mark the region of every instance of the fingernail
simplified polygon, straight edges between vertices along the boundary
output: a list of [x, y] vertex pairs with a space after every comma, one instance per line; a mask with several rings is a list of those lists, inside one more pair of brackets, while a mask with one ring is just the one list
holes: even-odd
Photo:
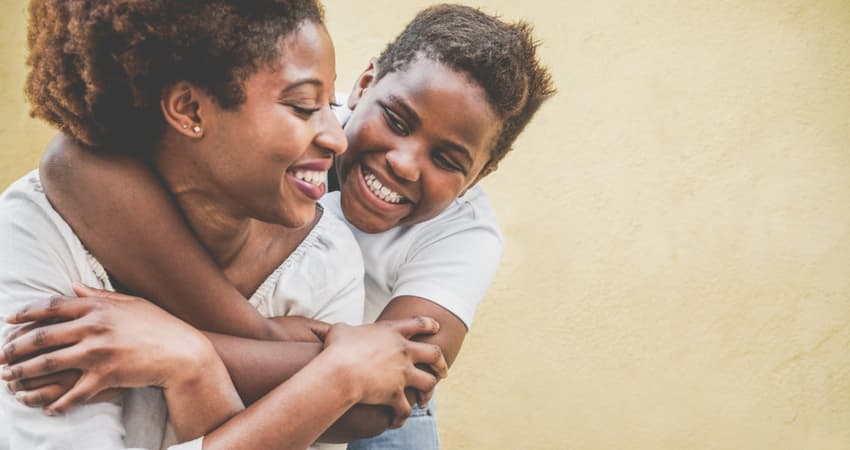
[[7, 366], [3, 368], [2, 373], [0, 376], [3, 379], [7, 381], [11, 380], [12, 376], [12, 372], [10, 368]]
[[51, 417], [56, 415], [56, 412], [51, 409], [45, 408], [44, 410], [43, 408], [43, 413], [48, 416], [52, 416]]
[[6, 387], [7, 391], [11, 394], [14, 394], [15, 392], [13, 388], [13, 383], [11, 382], [7, 383], [6, 382]]
[[24, 403], [24, 400], [26, 396], [26, 393], [22, 391], [18, 392], [16, 392], [15, 395], [16, 400], [22, 403]]

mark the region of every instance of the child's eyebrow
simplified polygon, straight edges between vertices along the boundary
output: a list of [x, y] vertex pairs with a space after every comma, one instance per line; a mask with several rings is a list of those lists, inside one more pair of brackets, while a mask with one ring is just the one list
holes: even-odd
[[392, 94], [387, 97], [389, 102], [403, 110], [409, 123], [408, 126], [411, 128], [417, 128], [421, 124], [421, 120], [417, 113], [413, 109], [411, 106], [400, 97]]
[[[417, 128], [421, 123], [421, 119], [411, 106], [399, 96], [391, 94], [387, 96], [388, 102], [403, 110], [410, 127], [413, 129]], [[467, 163], [471, 165], [474, 160], [469, 149], [462, 145], [453, 141], [442, 139], [440, 142], [441, 146], [461, 154]]]

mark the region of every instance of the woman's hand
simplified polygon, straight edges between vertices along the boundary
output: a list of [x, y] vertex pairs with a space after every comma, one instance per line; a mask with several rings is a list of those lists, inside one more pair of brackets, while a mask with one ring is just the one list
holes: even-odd
[[[412, 408], [404, 393], [406, 386], [431, 394], [439, 379], [447, 375], [448, 367], [439, 346], [411, 341], [412, 336], [437, 333], [439, 325], [433, 318], [417, 317], [411, 319], [387, 321], [354, 327], [342, 324], [332, 325], [325, 339], [325, 348], [319, 357], [327, 357], [334, 361], [358, 387], [359, 402], [366, 404], [386, 405], [392, 408], [394, 413], [393, 427], [401, 426], [409, 415]], [[427, 370], [421, 369], [415, 365], [424, 365]]]
[[282, 341], [322, 343], [322, 337], [328, 333], [330, 325], [324, 322], [298, 316], [278, 316], [267, 319], [270, 333], [274, 340]]
[[205, 364], [204, 358], [217, 358], [208, 340], [198, 331], [149, 302], [139, 298], [75, 285], [74, 290], [81, 298], [57, 296], [48, 301], [34, 304], [7, 318], [7, 322], [14, 324], [34, 323], [4, 346], [0, 362], [8, 364], [1, 376], [14, 387], [33, 387], [40, 392], [18, 395], [34, 403], [45, 403], [61, 393], [63, 382], [66, 387], [70, 370], [80, 370], [82, 375], [73, 387], [47, 406], [45, 413], [60, 413], [94, 398], [97, 394], [110, 388], [156, 386], [168, 388], [170, 384], [180, 382], [193, 371], [187, 369]]

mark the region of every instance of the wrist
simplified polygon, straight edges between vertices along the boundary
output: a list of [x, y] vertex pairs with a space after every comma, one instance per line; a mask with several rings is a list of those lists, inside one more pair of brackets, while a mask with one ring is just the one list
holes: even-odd
[[168, 371], [161, 386], [167, 389], [182, 386], [189, 386], [197, 384], [201, 380], [207, 378], [221, 378], [222, 374], [227, 375], [227, 370], [210, 341], [201, 332], [194, 332], [192, 338], [180, 343], [180, 350], [174, 360], [168, 362]]
[[328, 374], [322, 378], [335, 380], [332, 384], [333, 388], [338, 390], [337, 395], [352, 405], [359, 403], [365, 396], [363, 380], [357, 376], [357, 372], [348, 361], [345, 355], [334, 355], [335, 352], [324, 349], [318, 355], [309, 365], [314, 367], [314, 370]]

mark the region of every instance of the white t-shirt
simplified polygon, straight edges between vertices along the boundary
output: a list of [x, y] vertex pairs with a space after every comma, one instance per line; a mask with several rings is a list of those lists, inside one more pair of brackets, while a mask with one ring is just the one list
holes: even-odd
[[[454, 202], [434, 219], [408, 226], [398, 226], [384, 232], [374, 234], [364, 233], [346, 221], [360, 246], [366, 270], [366, 291], [365, 322], [373, 322], [393, 298], [404, 296], [415, 296], [427, 299], [450, 311], [470, 327], [477, 308], [494, 278], [503, 250], [503, 240], [497, 221], [482, 188], [476, 185]], [[340, 204], [340, 192], [332, 192], [322, 197], [321, 204], [345, 221]]]
[[[51, 206], [43, 192], [37, 172], [33, 171], [13, 184], [0, 198], [0, 316], [5, 316], [34, 301], [44, 300], [55, 294], [72, 295], [71, 285], [74, 280], [93, 287], [113, 290], [102, 264], [89, 254], [67, 224]], [[4, 388], [0, 394], [0, 449], [104, 449], [137, 448], [201, 449], [203, 438], [168, 448], [167, 409], [160, 390], [152, 388], [132, 390], [114, 401], [81, 406], [61, 416], [47, 417], [37, 408], [29, 408], [19, 403]], [[296, 314], [331, 322], [360, 323], [363, 312], [363, 267], [357, 245], [347, 228], [332, 214], [323, 214], [322, 218], [296, 250], [261, 286], [250, 300], [264, 315]], [[0, 338], [5, 339], [16, 328], [4, 323], [0, 326]]]

